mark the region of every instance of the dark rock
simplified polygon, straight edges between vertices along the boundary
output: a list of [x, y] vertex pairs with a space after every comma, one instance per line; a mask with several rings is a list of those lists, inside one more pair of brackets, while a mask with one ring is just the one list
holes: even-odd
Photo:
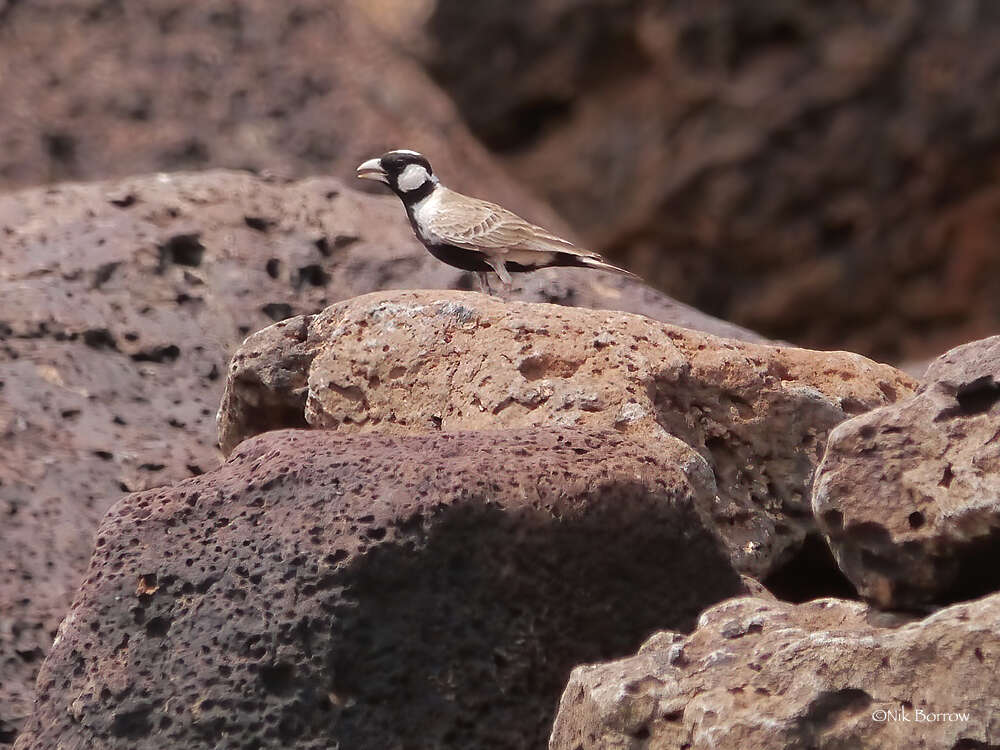
[[843, 348], [890, 361], [934, 356], [953, 345], [994, 333], [1000, 321], [1000, 254], [996, 250], [1000, 196], [995, 177], [1000, 166], [1000, 17], [997, 3], [805, 3], [793, 1], [665, 2], [658, 0], [543, 0], [515, 5], [484, 0], [437, 0], [418, 51], [471, 127], [517, 177], [551, 202], [590, 246], [607, 252], [666, 292], [719, 316], [811, 348]]
[[834, 429], [816, 479], [813, 511], [842, 568], [862, 595], [886, 607], [914, 607], [971, 598], [1000, 589], [1000, 335], [951, 350], [929, 366], [921, 393], [850, 420]]
[[129, 495], [110, 510], [98, 531], [91, 567], [40, 674], [35, 710], [16, 746], [20, 750], [55, 747], [150, 748], [446, 748], [543, 746], [566, 674], [578, 662], [626, 654], [658, 627], [691, 628], [702, 607], [746, 589], [702, 519], [716, 492], [711, 474], [698, 456], [675, 440], [673, 454], [650, 455], [634, 442], [615, 434], [564, 429], [409, 436], [345, 436], [323, 431], [280, 431], [247, 441], [220, 469], [170, 488]]

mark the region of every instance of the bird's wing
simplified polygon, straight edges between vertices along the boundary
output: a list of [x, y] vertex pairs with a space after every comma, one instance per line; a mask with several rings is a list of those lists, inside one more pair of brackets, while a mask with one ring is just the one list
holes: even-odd
[[503, 255], [514, 251], [548, 253], [557, 252], [585, 256], [593, 255], [576, 247], [572, 243], [530, 223], [512, 212], [498, 205], [449, 191], [443, 197], [428, 227], [435, 236], [446, 243], [469, 250], [478, 250], [491, 255]]

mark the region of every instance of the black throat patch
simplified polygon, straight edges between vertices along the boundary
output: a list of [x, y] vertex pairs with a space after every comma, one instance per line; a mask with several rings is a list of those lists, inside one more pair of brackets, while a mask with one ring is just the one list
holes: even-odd
[[403, 203], [408, 209], [431, 194], [437, 184], [432, 180], [427, 180], [424, 184], [412, 191], [404, 191], [394, 188], [395, 192], [399, 196]]

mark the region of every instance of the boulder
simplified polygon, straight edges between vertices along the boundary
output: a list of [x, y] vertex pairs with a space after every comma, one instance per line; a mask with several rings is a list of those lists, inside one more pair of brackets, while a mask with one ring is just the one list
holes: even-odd
[[930, 3], [896, 0], [876, 4], [743, 0], [723, 2], [665, 2], [657, 0], [542, 0], [516, 5], [488, 0], [437, 0], [414, 47], [470, 126], [512, 173], [549, 200], [589, 244], [612, 255], [665, 291], [714, 314], [803, 346], [844, 348], [891, 362], [937, 355], [953, 345], [995, 333], [1000, 309], [1000, 254], [996, 250], [1000, 196], [995, 175], [1000, 167], [1000, 18], [994, 2]]
[[317, 315], [286, 320], [248, 338], [233, 359], [219, 416], [220, 442], [226, 453], [248, 436], [270, 429], [307, 425], [328, 430], [409, 433], [561, 425], [617, 430], [655, 451], [663, 434], [675, 435], [698, 451], [715, 471], [720, 495], [712, 513], [741, 571], [760, 578], [789, 556], [813, 528], [808, 492], [829, 431], [847, 417], [912, 394], [915, 381], [895, 369], [846, 352], [818, 352], [725, 339], [628, 314], [513, 302], [465, 292], [390, 292], [363, 296], [331, 307]]
[[352, 180], [357, 163], [392, 148], [405, 147], [423, 150], [457, 187], [474, 190], [562, 229], [554, 212], [507, 175], [463, 125], [449, 98], [425, 75], [419, 63], [392, 50], [371, 27], [358, 2], [244, 0], [109, 2], [105, 0], [69, 0], [57, 3], [0, 3], [0, 46], [4, 51], [4, 75], [0, 77], [0, 100], [6, 104], [0, 127], [0, 190], [71, 180], [93, 180], [156, 172], [229, 167], [299, 179], [325, 173]]
[[814, 486], [813, 510], [840, 566], [861, 595], [886, 607], [913, 607], [957, 601], [1000, 590], [1000, 335], [953, 349], [929, 366], [921, 393], [844, 422], [833, 431]]
[[[27, 713], [35, 674], [89, 558], [94, 530], [107, 507], [122, 493], [170, 484], [218, 465], [215, 420], [229, 358], [246, 335], [284, 317], [317, 311], [338, 300], [386, 287], [463, 287], [471, 276], [437, 262], [417, 243], [396, 197], [360, 194], [329, 177], [292, 182], [221, 170], [145, 177], [26, 190], [0, 196], [0, 440], [0, 548], [7, 552], [0, 563], [0, 744], [10, 739]], [[636, 282], [603, 274], [550, 271], [528, 280], [520, 294], [529, 299], [624, 308], [688, 325], [755, 339], [755, 335], [698, 313]], [[18, 15], [28, 7], [17, 4], [9, 12]]]
[[862, 603], [824, 598], [800, 605], [748, 597], [717, 604], [704, 613], [692, 635], [661, 631], [648, 640], [637, 655], [620, 661], [576, 667], [563, 694], [548, 748], [555, 750], [747, 748], [832, 750], [836, 748], [992, 748], [1000, 731], [1000, 696], [996, 689], [996, 672], [1000, 665], [1000, 595], [946, 609], [914, 623], [879, 616]]
[[35, 710], [15, 746], [18, 750], [81, 747], [164, 750], [198, 748], [417, 748], [540, 747], [545, 743], [561, 687], [574, 664], [628, 653], [659, 627], [691, 628], [704, 606], [746, 590], [703, 516], [716, 491], [711, 473], [697, 453], [670, 437], [655, 454], [616, 433], [554, 428], [409, 436], [355, 435], [299, 430], [270, 433], [243, 443], [223, 467], [175, 486], [126, 496], [109, 511], [98, 530], [89, 570], [39, 676]]

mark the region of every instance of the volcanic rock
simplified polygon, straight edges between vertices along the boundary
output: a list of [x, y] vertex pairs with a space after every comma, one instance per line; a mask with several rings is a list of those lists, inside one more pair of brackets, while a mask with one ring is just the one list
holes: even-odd
[[[123, 493], [168, 484], [215, 467], [219, 462], [214, 421], [230, 356], [246, 335], [282, 318], [320, 310], [336, 300], [387, 287], [468, 285], [470, 276], [435, 261], [416, 241], [396, 198], [358, 194], [333, 178], [289, 182], [227, 171], [155, 176], [27, 190], [0, 197], [0, 421], [0, 594], [0, 744], [11, 739], [28, 710], [34, 676], [90, 556], [94, 530], [107, 507]], [[755, 339], [755, 335], [698, 313], [630, 280], [594, 273], [548, 271], [525, 283], [524, 298], [629, 309], [687, 325]]]
[[106, 0], [72, 0], [56, 3], [0, 3], [0, 49], [4, 50], [0, 94], [5, 116], [0, 123], [0, 189], [71, 180], [92, 180], [155, 172], [227, 167], [298, 178], [325, 173], [353, 179], [355, 165], [390, 148], [405, 147], [423, 150], [456, 187], [479, 190], [517, 211], [531, 213], [547, 223], [558, 223], [554, 213], [506, 174], [462, 124], [449, 98], [426, 76], [418, 63], [389, 49], [354, 2], [243, 0], [110, 2]]
[[813, 509], [841, 567], [860, 594], [886, 607], [910, 607], [956, 601], [1000, 590], [1000, 335], [953, 349], [929, 366], [921, 393], [847, 421], [833, 431], [814, 486]]
[[419, 45], [413, 45], [473, 130], [518, 178], [549, 200], [591, 246], [604, 250], [670, 294], [727, 319], [805, 346], [845, 348], [889, 361], [935, 356], [953, 345], [996, 333], [1000, 317], [1000, 254], [995, 250], [1000, 218], [1000, 6], [993, 2], [925, 3], [902, 0], [878, 3], [806, 3], [791, 1], [665, 2], [658, 0], [540, 0], [515, 6], [490, 0], [437, 0]]
[[455, 292], [398, 292], [367, 295], [332, 306], [319, 315], [286, 320], [249, 338], [233, 358], [219, 418], [221, 446], [227, 452], [247, 437], [267, 429], [304, 425], [338, 431], [424, 432], [562, 425], [616, 430], [653, 449], [666, 432], [684, 440], [702, 455], [716, 473], [720, 496], [712, 512], [740, 570], [759, 578], [789, 556], [813, 527], [808, 491], [829, 430], [849, 416], [909, 395], [915, 384], [907, 375], [854, 354], [817, 352], [729, 340], [627, 314], [502, 301], [479, 294]]
[[99, 528], [89, 571], [39, 676], [35, 710], [15, 748], [87, 747], [170, 750], [174, 748], [420, 748], [541, 747], [567, 674], [575, 664], [628, 653], [659, 627], [691, 628], [703, 607], [745, 590], [717, 538], [706, 527], [703, 509], [712, 503], [715, 482], [701, 457], [680, 442], [666, 436], [655, 454], [620, 435], [567, 428], [409, 436], [352, 435], [300, 430], [271, 433], [245, 442], [222, 468], [172, 487], [130, 495], [113, 506]]
[[818, 748], [950, 748], [956, 750], [993, 747], [1000, 728], [1000, 697], [995, 688], [1000, 659], [1000, 594], [949, 608], [926, 619], [905, 624], [888, 621], [861, 603], [826, 598], [799, 605], [748, 597], [721, 603], [704, 612], [694, 633], [661, 632], [653, 636], [633, 658], [574, 669], [563, 695], [549, 746], [550, 750], [594, 750], [630, 748], [708, 750], [712, 748]]

